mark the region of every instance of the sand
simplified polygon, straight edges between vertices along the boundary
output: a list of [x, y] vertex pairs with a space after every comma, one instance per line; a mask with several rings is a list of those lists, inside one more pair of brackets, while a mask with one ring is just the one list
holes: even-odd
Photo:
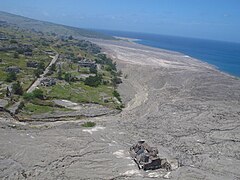
[[[240, 178], [240, 80], [219, 71], [210, 65], [179, 53], [152, 48], [125, 41], [105, 41], [93, 40], [100, 45], [106, 53], [116, 61], [119, 69], [123, 72], [123, 82], [118, 88], [126, 107], [121, 114], [90, 119], [97, 123], [96, 127], [88, 129], [81, 126], [82, 123], [89, 120], [75, 120], [63, 122], [46, 122], [39, 124], [34, 124], [19, 123], [12, 119], [9, 115], [2, 113], [0, 117], [0, 178], [13, 179], [126, 179], [150, 179], [154, 178], [187, 179], [212, 179], [223, 180]], [[178, 159], [180, 167], [170, 173], [163, 170], [145, 172], [138, 169], [128, 154], [129, 147], [139, 139], [145, 139], [150, 145], [157, 146], [161, 157], [165, 157], [169, 159]]]

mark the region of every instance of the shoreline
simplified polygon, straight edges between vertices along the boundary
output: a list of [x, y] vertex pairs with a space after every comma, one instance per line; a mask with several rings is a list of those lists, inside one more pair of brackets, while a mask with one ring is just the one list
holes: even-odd
[[[94, 42], [97, 43], [107, 42], [107, 44], [109, 43], [115, 45], [122, 45], [129, 46], [129, 45], [133, 48], [148, 49], [156, 51], [172, 53], [173, 54], [177, 54], [181, 55], [185, 58], [191, 59], [191, 60], [200, 62], [202, 64], [209, 68], [211, 68], [217, 71], [222, 74], [223, 74], [232, 78], [238, 79], [239, 81], [240, 77], [230, 74], [221, 70], [215, 65], [209, 63], [200, 59], [195, 58], [189, 55], [185, 54], [181, 52], [165, 49], [149, 46], [135, 42], [141, 39], [135, 39], [122, 37], [118, 37], [119, 39], [118, 41], [114, 40], [105, 40], [93, 39], [89, 39], [89, 40]], [[116, 37], [118, 36], [113, 36]]]
[[193, 59], [200, 61], [203, 63], [207, 64], [207, 65], [212, 67], [217, 70], [223, 74], [224, 74], [231, 77], [238, 79], [240, 79], [240, 76], [234, 75], [229, 72], [224, 71], [220, 69], [221, 68], [216, 65], [212, 64], [206, 61], [199, 58], [196, 58], [190, 55], [177, 51], [155, 47], [149, 45], [145, 45], [137, 42], [142, 40], [140, 39], [130, 38], [118, 36], [112, 36], [118, 39], [119, 40], [125, 41], [130, 43], [134, 43], [135, 44], [144, 46], [156, 49], [158, 49], [171, 52], [176, 53], [182, 54], [183, 56]]

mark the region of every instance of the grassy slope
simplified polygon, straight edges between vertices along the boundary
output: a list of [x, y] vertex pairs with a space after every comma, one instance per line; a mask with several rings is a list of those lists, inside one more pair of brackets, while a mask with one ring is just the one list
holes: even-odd
[[112, 37], [107, 35], [92, 31], [80, 28], [65, 26], [66, 25], [61, 25], [48, 22], [41, 21], [28, 18], [21, 16], [15, 15], [8, 13], [0, 11], [0, 20], [2, 21], [6, 21], [9, 23], [13, 24], [17, 24], [20, 28], [27, 29], [33, 29], [37, 31], [48, 32], [56, 33], [61, 35], [65, 35], [69, 36], [69, 35], [86, 37], [89, 38], [111, 39], [115, 39]]
[[[54, 47], [61, 55], [66, 55], [69, 53], [73, 53], [75, 58], [80, 53], [90, 59], [96, 59], [95, 55], [80, 48], [76, 45], [71, 45], [71, 43], [78, 42], [78, 40], [68, 40], [65, 46], [61, 39], [57, 39], [52, 33], [56, 33], [59, 35], [72, 35], [76, 37], [82, 36], [86, 37], [111, 39], [111, 37], [106, 36], [90, 31], [77, 28], [58, 25], [51, 23], [34, 20], [27, 18], [10, 14], [8, 13], [0, 12], [0, 21], [6, 21], [11, 26], [6, 28], [3, 26], [0, 30], [9, 37], [15, 36], [17, 43], [34, 45], [33, 56], [29, 57], [19, 54], [19, 58], [14, 58], [13, 55], [15, 51], [0, 52], [0, 57], [3, 61], [0, 65], [0, 81], [4, 82], [6, 77], [5, 68], [12, 65], [16, 65], [21, 68], [21, 72], [17, 76], [25, 91], [33, 80], [33, 69], [26, 67], [26, 61], [33, 60], [38, 62], [41, 61], [46, 65], [48, 61], [50, 61], [49, 57], [43, 52], [48, 49], [53, 45], [60, 43], [60, 48]], [[73, 83], [59, 83], [55, 86], [49, 87], [47, 88], [41, 87], [44, 91], [46, 96], [50, 99], [58, 98], [71, 100], [74, 102], [89, 102], [101, 104], [112, 108], [116, 108], [120, 105], [114, 100], [113, 95], [114, 87], [110, 84], [101, 85], [98, 87], [91, 87], [87, 86], [82, 82], [77, 82]], [[48, 112], [52, 112], [56, 110], [64, 110], [50, 105], [42, 105], [35, 102], [26, 102], [23, 113], [30, 114]], [[70, 73], [75, 76], [83, 73], [90, 72], [82, 67], [80, 72], [77, 72], [77, 66], [74, 62], [70, 68], [64, 64], [62, 70], [64, 72]], [[99, 70], [103, 75], [103, 79], [106, 80], [111, 81], [112, 75], [103, 69]], [[4, 46], [9, 44], [11, 37], [9, 40], [2, 42]], [[103, 97], [108, 98], [107, 102], [103, 101]], [[48, 45], [43, 45], [42, 42], [48, 42]], [[36, 32], [43, 31], [44, 35]], [[54, 77], [57, 75], [54, 72]], [[5, 94], [5, 90], [2, 94]]]

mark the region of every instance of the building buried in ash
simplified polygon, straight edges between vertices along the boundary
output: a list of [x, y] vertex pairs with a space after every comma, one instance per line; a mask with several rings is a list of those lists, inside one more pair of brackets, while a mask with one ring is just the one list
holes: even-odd
[[168, 171], [172, 170], [171, 164], [166, 160], [168, 159], [163, 159], [159, 158], [158, 153], [158, 149], [154, 147], [150, 147], [145, 141], [138, 141], [138, 143], [137, 144], [130, 147], [130, 154], [133, 159], [136, 163], [138, 165], [139, 169], [148, 170], [153, 170], [162, 168], [167, 170]]

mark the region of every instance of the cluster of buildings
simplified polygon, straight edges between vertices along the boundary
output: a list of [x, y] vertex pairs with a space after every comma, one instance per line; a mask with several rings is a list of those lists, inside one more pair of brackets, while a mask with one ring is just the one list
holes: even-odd
[[91, 68], [96, 68], [97, 67], [96, 62], [90, 61], [92, 60], [84, 59], [79, 61], [78, 62], [78, 63], [80, 67]]

